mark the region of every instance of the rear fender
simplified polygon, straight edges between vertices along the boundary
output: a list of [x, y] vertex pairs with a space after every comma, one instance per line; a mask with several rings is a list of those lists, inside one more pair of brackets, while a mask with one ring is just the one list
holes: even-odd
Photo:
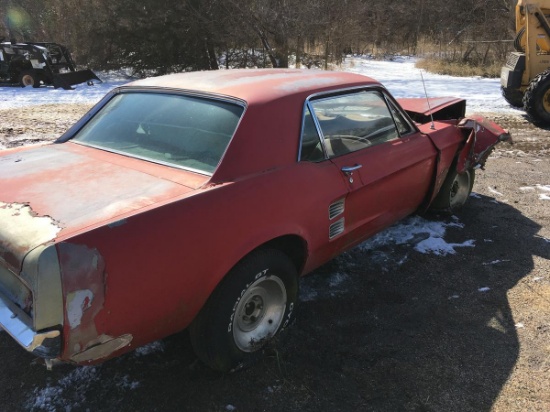
[[457, 160], [457, 169], [458, 173], [462, 173], [467, 170], [478, 167], [483, 168], [488, 157], [498, 142], [508, 142], [512, 143], [512, 139], [510, 133], [493, 122], [480, 115], [472, 115], [464, 118], [459, 122], [458, 126], [467, 137], [464, 147], [460, 150]]

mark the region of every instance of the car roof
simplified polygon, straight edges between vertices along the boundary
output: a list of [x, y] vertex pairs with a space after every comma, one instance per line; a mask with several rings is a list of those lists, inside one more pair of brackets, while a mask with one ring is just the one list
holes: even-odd
[[352, 73], [333, 71], [287, 69], [236, 69], [232, 70], [222, 70], [191, 72], [181, 73], [148, 78], [130, 83], [124, 87], [150, 87], [176, 89], [229, 96], [243, 100], [250, 104], [263, 102], [294, 95], [309, 95], [319, 92], [357, 87], [367, 85], [380, 85], [377, 81], [362, 75]]

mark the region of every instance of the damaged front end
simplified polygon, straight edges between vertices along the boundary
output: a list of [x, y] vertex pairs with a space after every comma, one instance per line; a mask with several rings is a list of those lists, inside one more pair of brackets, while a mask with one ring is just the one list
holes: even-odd
[[[462, 131], [465, 137], [465, 142], [458, 155], [457, 170], [460, 174], [467, 170], [479, 167], [483, 168], [488, 157], [496, 145], [501, 142], [513, 143], [510, 133], [495, 123], [480, 115], [475, 114], [466, 116], [466, 103], [465, 99], [446, 97], [425, 99], [421, 98], [410, 98], [398, 99], [399, 103], [411, 118], [419, 125], [426, 125], [420, 129], [430, 136], [433, 140], [437, 139], [434, 122], [438, 122], [455, 125]], [[439, 149], [442, 145], [441, 142], [433, 141]]]
[[475, 168], [483, 168], [487, 159], [497, 144], [501, 142], [506, 142], [513, 143], [510, 133], [495, 123], [487, 119], [480, 115], [473, 115], [464, 118], [459, 122], [458, 126], [467, 137], [465, 143], [458, 156], [457, 163], [457, 170], [460, 174], [467, 170]]

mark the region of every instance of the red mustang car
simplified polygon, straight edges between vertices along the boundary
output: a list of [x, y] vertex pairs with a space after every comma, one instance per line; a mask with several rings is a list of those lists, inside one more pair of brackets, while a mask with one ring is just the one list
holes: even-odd
[[431, 210], [452, 213], [466, 202], [473, 185], [475, 168], [483, 166], [494, 145], [511, 137], [504, 129], [479, 117], [464, 118], [466, 101], [459, 99], [406, 99], [398, 103], [379, 82], [364, 76], [347, 73], [292, 70], [234, 70], [178, 74], [141, 80], [112, 91], [54, 144], [0, 151], [0, 325], [25, 349], [45, 359], [49, 367], [55, 359], [80, 364], [96, 363], [187, 328], [198, 357], [211, 367], [227, 372], [253, 361], [267, 344], [292, 322], [298, 298], [298, 278], [409, 214]]

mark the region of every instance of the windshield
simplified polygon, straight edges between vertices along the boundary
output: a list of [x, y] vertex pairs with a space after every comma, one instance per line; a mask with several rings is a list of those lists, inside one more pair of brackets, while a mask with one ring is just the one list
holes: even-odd
[[73, 141], [110, 151], [159, 163], [175, 166], [209, 175], [213, 173], [228, 145], [235, 131], [244, 108], [234, 103], [198, 97], [155, 93], [133, 92], [119, 94], [113, 98], [74, 136]]

